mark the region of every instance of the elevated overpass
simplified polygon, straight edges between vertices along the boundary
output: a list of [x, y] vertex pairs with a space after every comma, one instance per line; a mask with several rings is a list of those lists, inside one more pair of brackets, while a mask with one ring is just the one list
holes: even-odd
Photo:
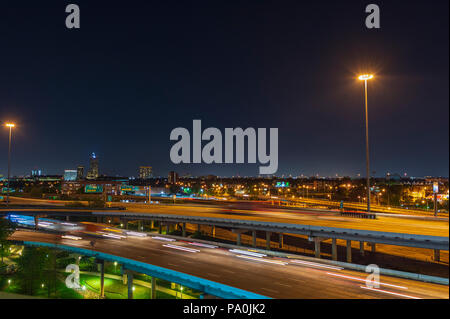
[[357, 299], [364, 298], [448, 298], [448, 285], [431, 284], [407, 279], [381, 275], [381, 289], [368, 289], [364, 284], [367, 273], [335, 267], [318, 262], [306, 262], [300, 259], [269, 257], [253, 257], [221, 248], [193, 246], [189, 241], [176, 241], [167, 246], [167, 241], [149, 237], [142, 238], [112, 239], [98, 239], [93, 249], [88, 239], [74, 241], [63, 239], [59, 235], [38, 232], [18, 231], [9, 238], [21, 244], [54, 247], [125, 264], [125, 268], [182, 284], [188, 287], [205, 291], [225, 298], [242, 297], [243, 291], [246, 298], [300, 298], [304, 299], [343, 298]]
[[[298, 216], [291, 213], [271, 212], [268, 216], [265, 212], [262, 218], [260, 213], [225, 212], [217, 211], [217, 209], [179, 206], [155, 206], [151, 208], [145, 205], [133, 205], [129, 210], [121, 211], [97, 211], [62, 209], [18, 209], [0, 210], [0, 214], [12, 213], [17, 214], [33, 215], [37, 219], [41, 216], [85, 216], [96, 217], [100, 222], [105, 218], [111, 218], [115, 217], [125, 221], [132, 220], [141, 220], [156, 221], [166, 225], [175, 224], [180, 225], [184, 236], [186, 235], [186, 223], [200, 225], [206, 225], [229, 228], [236, 232], [236, 244], [241, 246], [241, 232], [252, 232], [253, 245], [256, 246], [256, 231], [266, 231], [266, 247], [270, 250], [270, 233], [278, 233], [282, 239], [283, 234], [291, 234], [304, 235], [314, 242], [316, 257], [320, 258], [321, 254], [320, 250], [321, 240], [332, 239], [332, 259], [337, 261], [337, 239], [346, 240], [347, 252], [346, 258], [347, 262], [351, 262], [351, 241], [358, 241], [363, 248], [365, 242], [371, 243], [372, 251], [375, 251], [376, 244], [383, 244], [410, 247], [433, 249], [435, 253], [435, 259], [439, 260], [441, 250], [449, 251], [448, 230], [448, 222], [442, 221], [424, 221], [408, 222], [393, 220], [360, 220], [331, 216], [324, 217], [320, 216]], [[389, 231], [393, 228], [401, 231]], [[335, 227], [337, 224], [344, 227]]]

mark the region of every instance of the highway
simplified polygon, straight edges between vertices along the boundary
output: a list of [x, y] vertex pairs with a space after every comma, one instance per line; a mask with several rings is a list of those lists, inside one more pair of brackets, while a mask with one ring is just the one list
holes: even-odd
[[178, 205], [151, 205], [131, 203], [120, 203], [130, 211], [143, 213], [156, 214], [167, 214], [208, 217], [253, 220], [280, 223], [290, 223], [308, 225], [331, 227], [353, 229], [359, 229], [388, 232], [393, 232], [424, 235], [441, 236], [448, 237], [449, 231], [449, 225], [448, 220], [434, 219], [410, 218], [393, 217], [389, 216], [381, 216], [376, 219], [363, 219], [348, 217], [344, 217], [332, 212], [325, 213], [299, 209], [295, 210], [272, 209], [270, 210], [250, 210], [228, 209], [220, 206], [216, 207], [198, 205], [194, 206]]
[[[317, 263], [307, 264], [300, 259], [250, 256], [239, 252], [235, 253], [223, 248], [212, 248], [195, 246], [186, 241], [170, 242], [150, 237], [129, 237], [125, 239], [97, 239], [94, 250], [139, 261], [178, 271], [274, 298], [305, 299], [351, 299], [432, 298], [449, 298], [449, 290], [448, 286], [420, 282], [411, 280], [381, 276], [381, 287], [375, 290], [365, 287], [365, 279], [367, 274], [348, 270], [325, 268], [330, 265]], [[61, 239], [61, 235], [52, 234], [29, 231], [17, 231], [9, 238], [13, 240], [32, 241], [63, 244], [70, 246], [91, 249], [90, 243], [91, 239], [86, 237], [81, 240]]]
[[[200, 204], [186, 205], [171, 204], [167, 205], [160, 204], [120, 203], [113, 202], [111, 206], [125, 206], [127, 211], [133, 212], [153, 214], [168, 214], [192, 216], [224, 218], [251, 220], [280, 223], [289, 223], [318, 226], [390, 232], [424, 235], [441, 236], [448, 237], [449, 231], [449, 225], [448, 218], [419, 217], [409, 216], [408, 218], [397, 216], [378, 216], [377, 219], [363, 219], [341, 216], [337, 213], [332, 211], [320, 211], [308, 210], [300, 208], [294, 210], [290, 209], [276, 208], [237, 209], [227, 207], [225, 202], [218, 205], [204, 205]], [[42, 211], [51, 215], [51, 211], [73, 211], [73, 209], [61, 207], [56, 207], [50, 210], [42, 207]], [[25, 202], [30, 203], [38, 203], [42, 205], [45, 201], [40, 201], [36, 202], [31, 199], [20, 199], [14, 198], [13, 202], [21, 203]], [[35, 209], [29, 208], [23, 209], [9, 208], [14, 211], [41, 210], [37, 205]], [[60, 204], [53, 201], [48, 202], [55, 205]], [[7, 211], [9, 210], [1, 207], [0, 211]]]
[[[392, 206], [380, 205], [375, 204], [371, 202], [371, 212], [380, 212], [384, 213], [397, 214], [429, 216], [434, 216], [434, 210], [413, 209], [409, 209]], [[339, 208], [342, 202], [338, 201], [334, 201], [322, 199], [310, 198], [301, 198], [299, 199], [285, 198], [286, 201], [297, 203], [303, 203], [313, 205], [318, 205], [322, 206]], [[367, 211], [367, 203], [349, 202], [344, 202], [343, 205], [344, 209], [350, 209], [363, 211]], [[448, 212], [439, 212], [439, 215], [448, 217]]]

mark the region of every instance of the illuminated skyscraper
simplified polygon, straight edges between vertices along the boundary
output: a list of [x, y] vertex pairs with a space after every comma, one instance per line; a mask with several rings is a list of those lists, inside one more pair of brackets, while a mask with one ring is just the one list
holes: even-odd
[[139, 169], [139, 178], [142, 179], [148, 179], [152, 177], [152, 167], [150, 166], [140, 166]]
[[77, 178], [77, 170], [66, 169], [64, 172], [64, 181], [75, 181]]
[[96, 153], [92, 153], [90, 159], [90, 163], [89, 170], [87, 174], [87, 179], [97, 179], [99, 175], [98, 160], [98, 159], [95, 154]]

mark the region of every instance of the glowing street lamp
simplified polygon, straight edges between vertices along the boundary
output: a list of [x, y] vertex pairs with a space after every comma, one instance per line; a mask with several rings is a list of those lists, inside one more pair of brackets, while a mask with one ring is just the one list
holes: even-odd
[[369, 150], [369, 141], [368, 120], [368, 113], [367, 92], [367, 82], [374, 77], [372, 74], [363, 74], [358, 77], [359, 80], [364, 81], [365, 97], [365, 116], [366, 138], [366, 172], [367, 194], [367, 212], [370, 212], [370, 171]]
[[8, 208], [9, 205], [9, 201], [10, 183], [10, 170], [11, 152], [11, 146], [12, 130], [15, 126], [15, 124], [13, 123], [5, 123], [5, 125], [8, 129], [9, 127], [9, 139], [8, 158], [8, 164], [7, 189], [7, 197], [6, 202]]

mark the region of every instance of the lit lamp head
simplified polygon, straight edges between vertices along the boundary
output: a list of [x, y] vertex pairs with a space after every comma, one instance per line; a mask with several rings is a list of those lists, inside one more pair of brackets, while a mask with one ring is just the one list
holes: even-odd
[[15, 124], [13, 123], [6, 123], [5, 126], [10, 128], [14, 128], [15, 126]]
[[373, 75], [371, 74], [362, 74], [364, 75], [360, 75], [358, 78], [359, 80], [363, 80], [364, 81], [369, 80], [373, 78]]

